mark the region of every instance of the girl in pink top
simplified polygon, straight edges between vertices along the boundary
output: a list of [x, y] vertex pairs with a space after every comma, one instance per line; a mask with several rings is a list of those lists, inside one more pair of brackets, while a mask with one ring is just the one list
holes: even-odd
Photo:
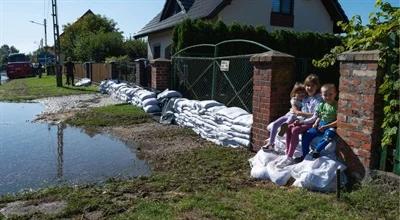
[[[311, 74], [305, 79], [304, 84], [308, 97], [303, 100], [302, 110], [300, 111], [293, 109], [292, 110], [297, 116], [301, 116], [305, 118], [309, 118], [312, 117], [317, 108], [318, 104], [322, 102], [321, 96], [318, 92], [320, 87], [320, 84], [318, 76], [314, 74]], [[307, 120], [301, 121], [296, 119], [296, 121], [288, 125], [288, 128], [286, 132], [286, 152], [287, 158], [280, 163], [277, 167], [284, 167], [292, 164], [297, 161], [293, 160], [293, 156], [294, 152], [298, 145], [299, 141], [299, 135], [311, 128], [314, 122]]]

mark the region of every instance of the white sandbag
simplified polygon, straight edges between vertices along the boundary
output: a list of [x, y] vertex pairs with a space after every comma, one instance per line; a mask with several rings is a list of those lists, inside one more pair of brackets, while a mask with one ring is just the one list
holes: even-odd
[[249, 159], [250, 167], [261, 166], [265, 167], [270, 162], [274, 160], [278, 157], [276, 154], [269, 152], [265, 152], [261, 149], [260, 149], [255, 156]]
[[151, 98], [144, 100], [142, 103], [143, 106], [156, 105], [158, 105], [159, 104], [156, 98]]
[[246, 127], [239, 125], [233, 125], [231, 126], [232, 130], [236, 131], [240, 133], [249, 134], [251, 133], [251, 127]]
[[285, 155], [281, 155], [283, 156], [279, 156], [274, 160], [267, 164], [267, 171], [271, 181], [281, 186], [286, 185], [291, 176], [291, 170], [293, 166], [294, 165], [287, 166], [283, 168], [278, 168], [277, 165], [287, 158], [286, 157]]
[[250, 140], [250, 136], [249, 134], [245, 134], [233, 131], [226, 131], [224, 132], [233, 138], [236, 137], [248, 140]]
[[253, 115], [251, 114], [245, 114], [247, 115], [243, 115], [238, 117], [233, 120], [233, 123], [237, 125], [241, 125], [247, 127], [251, 127], [253, 123]]
[[143, 101], [144, 100], [151, 98], [156, 98], [156, 97], [155, 93], [145, 90], [141, 90], [137, 92], [137, 95], [139, 99]]
[[232, 137], [233, 141], [234, 141], [240, 145], [243, 146], [247, 147], [250, 146], [250, 140], [248, 139], [246, 139], [238, 137], [234, 137], [233, 139]]
[[261, 180], [269, 180], [270, 178], [268, 174], [267, 168], [264, 166], [255, 166], [251, 168], [250, 175], [253, 178]]
[[309, 155], [308, 157], [300, 163], [295, 165], [294, 166], [291, 172], [292, 177], [296, 179], [296, 183], [295, 186], [300, 186], [311, 190], [326, 191], [331, 191], [333, 187], [330, 187], [332, 183], [336, 178], [336, 170], [339, 169], [343, 172], [346, 168], [346, 166], [339, 162], [324, 156], [316, 159], [312, 159]]
[[223, 104], [218, 102], [214, 100], [206, 100], [198, 102], [198, 104], [200, 107], [208, 110], [210, 108], [217, 106], [223, 106]]
[[160, 112], [161, 110], [159, 106], [157, 105], [147, 105], [149, 106], [144, 106], [143, 109], [146, 113], [153, 113]]
[[77, 87], [84, 86], [89, 86], [91, 84], [91, 80], [88, 78], [84, 78], [80, 80], [76, 83], [75, 82], [75, 86], [79, 86]]
[[222, 109], [215, 113], [220, 116], [222, 116], [228, 118], [232, 120], [235, 119], [240, 116], [244, 115], [248, 115], [249, 113], [242, 109], [238, 107], [231, 107], [223, 109]]
[[173, 98], [171, 97], [181, 98], [182, 96], [182, 94], [176, 91], [172, 90], [169, 90], [167, 89], [157, 95], [157, 99], [159, 100], [165, 98]]
[[215, 117], [216, 113], [217, 112], [223, 109], [225, 109], [228, 107], [224, 106], [214, 106], [209, 108], [208, 108], [206, 113], [211, 116]]

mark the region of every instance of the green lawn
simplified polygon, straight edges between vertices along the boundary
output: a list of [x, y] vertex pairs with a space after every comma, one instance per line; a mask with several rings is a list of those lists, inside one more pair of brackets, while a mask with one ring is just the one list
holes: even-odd
[[399, 191], [385, 185], [366, 185], [352, 191], [343, 193], [341, 201], [337, 201], [334, 194], [326, 194], [289, 187], [280, 187], [268, 182], [249, 179], [249, 166], [247, 160], [252, 154], [246, 150], [217, 147], [210, 144], [202, 148], [160, 159], [161, 169], [154, 172], [151, 176], [122, 181], [112, 180], [103, 185], [89, 186], [52, 188], [15, 197], [6, 197], [0, 198], [0, 204], [18, 199], [29, 199], [37, 202], [63, 200], [67, 201], [68, 205], [64, 212], [54, 216], [44, 216], [36, 213], [37, 218], [49, 218], [78, 217], [88, 212], [102, 211], [105, 219], [254, 219], [397, 219], [399, 215], [400, 195]]
[[75, 116], [67, 120], [66, 123], [76, 126], [93, 127], [100, 126], [98, 127], [108, 126], [129, 125], [147, 122], [151, 119], [148, 114], [141, 109], [130, 104], [121, 104], [117, 105], [114, 105], [96, 108], [90, 109], [89, 110], [77, 113]]
[[[98, 91], [97, 86], [83, 87], [78, 87], [66, 86], [64, 81], [64, 87], [56, 87], [56, 80], [55, 76], [44, 76], [40, 78], [35, 77], [19, 79], [12, 80], [7, 83], [0, 85], [0, 101], [19, 101], [30, 100], [54, 96], [60, 96], [81, 94], [88, 93], [94, 93]], [[65, 77], [63, 77], [63, 78], [65, 82]]]

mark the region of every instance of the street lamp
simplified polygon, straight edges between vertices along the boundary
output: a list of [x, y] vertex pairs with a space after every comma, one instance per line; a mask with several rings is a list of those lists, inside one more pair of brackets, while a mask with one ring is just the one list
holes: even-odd
[[30, 20], [30, 22], [38, 25], [44, 26], [44, 31], [45, 47], [44, 45], [45, 53], [45, 69], [47, 65], [47, 23], [45, 18], [43, 22], [44, 23], [41, 23]]

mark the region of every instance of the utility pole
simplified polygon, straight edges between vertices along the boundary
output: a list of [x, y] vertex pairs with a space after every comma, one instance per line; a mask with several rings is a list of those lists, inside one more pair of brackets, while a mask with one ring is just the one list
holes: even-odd
[[56, 69], [55, 67], [56, 73], [56, 77], [57, 87], [62, 87], [62, 78], [61, 67], [60, 56], [61, 50], [60, 50], [59, 31], [58, 19], [57, 6], [57, 0], [52, 0], [52, 10], [54, 37], [54, 48], [56, 59]]
[[43, 26], [44, 26], [44, 48], [43, 46], [45, 53], [45, 64], [44, 64], [46, 71], [47, 69], [47, 51], [48, 53], [47, 48], [47, 21], [45, 17], [43, 23], [41, 23], [30, 20], [31, 23], [37, 24]]

